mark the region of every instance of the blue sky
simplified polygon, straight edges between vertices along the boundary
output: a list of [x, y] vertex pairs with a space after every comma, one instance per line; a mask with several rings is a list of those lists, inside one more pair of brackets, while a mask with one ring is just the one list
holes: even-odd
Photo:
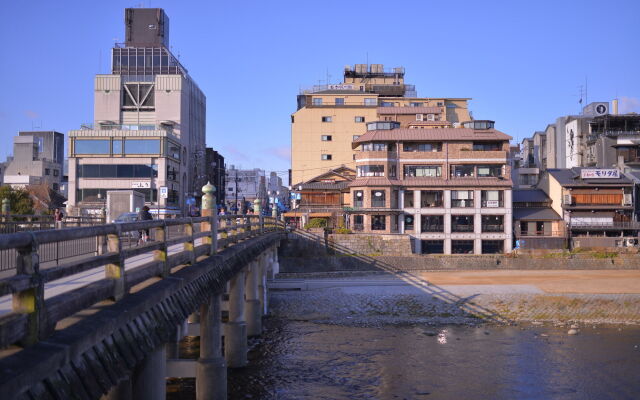
[[344, 65], [367, 62], [406, 67], [406, 82], [417, 85], [418, 95], [430, 97], [472, 97], [471, 109], [475, 118], [496, 120], [496, 127], [518, 140], [544, 128], [558, 116], [579, 112], [579, 86], [588, 81], [588, 101], [609, 101], [617, 96], [621, 101], [621, 111], [640, 111], [640, 22], [640, 1], [437, 1], [248, 1], [32, 1], [3, 1], [0, 7], [3, 54], [0, 63], [0, 127], [2, 160], [12, 151], [11, 138], [19, 131], [37, 127], [65, 132], [93, 119], [93, 74], [109, 72], [109, 53], [115, 39], [124, 40], [123, 13], [127, 6], [163, 7], [170, 17], [170, 37], [173, 50], [207, 96], [207, 144], [222, 152], [228, 164], [282, 171], [284, 178], [289, 167], [290, 115], [295, 111], [298, 89], [325, 81], [328, 71], [332, 83], [340, 81]]

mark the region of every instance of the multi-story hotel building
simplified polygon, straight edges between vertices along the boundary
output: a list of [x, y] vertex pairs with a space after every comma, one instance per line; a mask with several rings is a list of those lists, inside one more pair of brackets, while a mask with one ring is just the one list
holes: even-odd
[[395, 233], [408, 234], [412, 237], [414, 252], [428, 254], [484, 254], [510, 252], [512, 247], [512, 187], [510, 166], [508, 160], [510, 136], [495, 130], [493, 121], [475, 121], [463, 122], [462, 127], [443, 127], [424, 129], [414, 124], [404, 129], [398, 121], [377, 121], [366, 123], [367, 131], [353, 140], [352, 147], [355, 152], [356, 178], [349, 184], [352, 207], [349, 211], [349, 224], [352, 231], [368, 233]]
[[205, 164], [205, 124], [206, 98], [185, 69], [169, 50], [169, 20], [162, 9], [125, 9], [126, 42], [112, 48], [112, 74], [95, 76], [94, 90], [94, 122], [69, 133], [69, 204], [87, 213], [103, 207], [107, 190], [135, 190], [144, 194], [147, 204], [160, 213], [181, 211], [185, 214], [206, 181]]
[[352, 140], [366, 132], [366, 123], [372, 121], [398, 121], [401, 127], [418, 127], [423, 128], [456, 126], [470, 118], [467, 106], [468, 98], [416, 98], [415, 86], [406, 84], [404, 80], [405, 69], [401, 67], [385, 70], [381, 64], [356, 64], [354, 68], [350, 66], [345, 67], [343, 83], [334, 85], [319, 85], [307, 90], [303, 90], [298, 96], [298, 110], [291, 115], [292, 171], [292, 184], [302, 183], [333, 169], [344, 166], [355, 169], [355, 153], [351, 147]]

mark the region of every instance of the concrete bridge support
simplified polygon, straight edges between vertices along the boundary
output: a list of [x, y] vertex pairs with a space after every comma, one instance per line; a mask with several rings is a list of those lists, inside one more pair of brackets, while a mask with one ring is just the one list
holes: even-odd
[[225, 359], [222, 355], [221, 341], [221, 294], [218, 293], [211, 296], [208, 302], [201, 305], [200, 310], [201, 319], [200, 324], [200, 357], [197, 362], [196, 371], [196, 398], [199, 400], [227, 400], [227, 367]]
[[258, 294], [260, 303], [260, 307], [262, 316], [267, 315], [268, 311], [267, 304], [267, 297], [266, 274], [269, 267], [269, 254], [263, 254], [259, 259], [259, 271]]
[[166, 398], [166, 351], [164, 345], [160, 345], [145, 358], [136, 368], [133, 374], [132, 389], [132, 398], [136, 400], [162, 400]]
[[247, 365], [247, 328], [245, 320], [245, 300], [244, 296], [245, 278], [245, 272], [241, 271], [234, 276], [230, 281], [229, 296], [229, 320], [225, 326], [224, 332], [225, 336], [225, 357], [228, 367], [233, 368], [243, 367]]
[[251, 262], [247, 269], [247, 274], [245, 286], [245, 302], [247, 318], [247, 335], [250, 337], [259, 336], [262, 332], [262, 312], [259, 294], [259, 281], [261, 276], [262, 256], [259, 256], [255, 261]]

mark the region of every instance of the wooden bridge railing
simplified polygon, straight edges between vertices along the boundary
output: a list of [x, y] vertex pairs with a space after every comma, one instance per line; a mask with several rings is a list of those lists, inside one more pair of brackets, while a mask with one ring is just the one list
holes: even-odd
[[[59, 321], [104, 300], [118, 301], [127, 295], [132, 287], [154, 277], [162, 278], [170, 276], [174, 267], [194, 264], [199, 257], [212, 255], [241, 241], [270, 232], [284, 230], [284, 224], [274, 218], [255, 215], [220, 215], [220, 216], [159, 220], [104, 225], [56, 230], [47, 230], [0, 235], [0, 250], [13, 249], [17, 251], [15, 275], [0, 279], [0, 296], [12, 295], [12, 311], [0, 317], [0, 349], [16, 344], [25, 347], [45, 338], [52, 332]], [[102, 238], [106, 238], [106, 248], [97, 255], [86, 257], [41, 270], [38, 250], [40, 245], [84, 238]], [[96, 268], [105, 268], [105, 278], [45, 299], [45, 284]], [[137, 232], [143, 230], [153, 230], [155, 240], [137, 247], [123, 247], [121, 238], [125, 232]], [[125, 264], [129, 258], [149, 253], [149, 260], [136, 267], [125, 269]], [[182, 236], [168, 238], [167, 229], [173, 226], [182, 226]], [[182, 248], [175, 252], [175, 246], [181, 244]]]

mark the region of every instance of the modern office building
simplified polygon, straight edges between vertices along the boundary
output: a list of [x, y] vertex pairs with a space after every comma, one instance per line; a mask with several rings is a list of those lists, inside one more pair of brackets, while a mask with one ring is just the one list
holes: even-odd
[[323, 173], [342, 166], [355, 169], [355, 153], [351, 147], [352, 140], [367, 132], [365, 124], [372, 121], [391, 121], [398, 122], [402, 128], [416, 128], [423, 129], [452, 127], [470, 119], [467, 104], [468, 98], [435, 98], [417, 97], [414, 85], [405, 84], [405, 70], [401, 66], [386, 71], [382, 64], [356, 64], [355, 67], [345, 66], [343, 83], [338, 84], [318, 85], [306, 90], [302, 90], [297, 99], [298, 107], [296, 112], [291, 115], [292, 171], [292, 183], [306, 182]]
[[356, 232], [408, 234], [412, 237], [414, 252], [426, 254], [486, 254], [510, 252], [512, 248], [511, 168], [508, 161], [510, 136], [495, 130], [493, 121], [475, 120], [464, 122], [460, 128], [436, 128], [428, 129], [402, 128], [400, 122], [392, 121], [367, 122], [367, 132], [353, 140], [356, 168], [356, 178], [348, 184], [352, 201], [349, 211], [349, 227]]
[[103, 207], [107, 190], [135, 190], [144, 194], [146, 203], [159, 213], [188, 214], [207, 179], [205, 141], [206, 98], [187, 71], [169, 49], [169, 20], [162, 9], [125, 9], [126, 42], [115, 45], [111, 53], [111, 74], [96, 76], [94, 82], [94, 121], [69, 132], [69, 204], [79, 213], [90, 213], [98, 211]]
[[32, 132], [20, 132], [14, 139], [13, 156], [8, 158], [3, 168], [3, 183], [15, 187], [23, 187], [44, 184], [55, 191], [59, 192], [63, 173], [64, 149], [64, 134], [53, 131], [36, 131]]

